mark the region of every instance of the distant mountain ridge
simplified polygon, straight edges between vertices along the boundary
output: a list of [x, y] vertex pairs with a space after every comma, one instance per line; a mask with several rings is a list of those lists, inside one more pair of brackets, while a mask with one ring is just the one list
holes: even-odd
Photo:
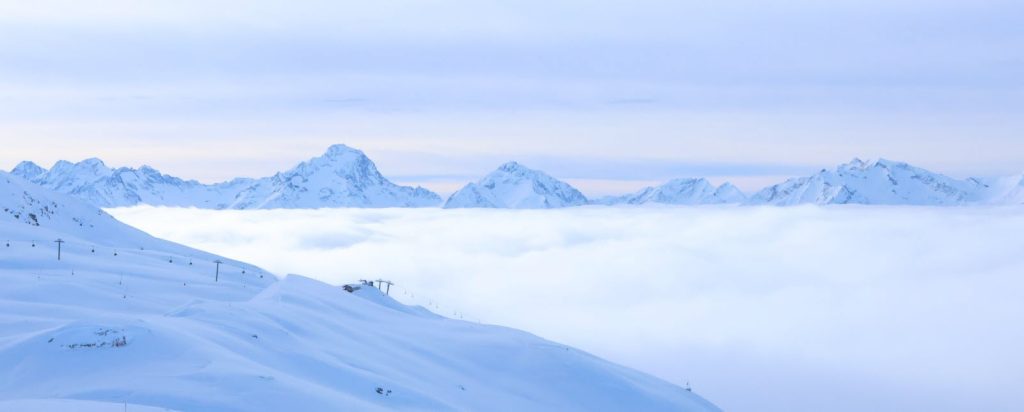
[[740, 190], [730, 183], [726, 182], [716, 188], [707, 179], [701, 178], [688, 178], [686, 179], [674, 179], [662, 185], [655, 187], [647, 187], [635, 193], [621, 196], [607, 197], [595, 200], [594, 204], [617, 205], [621, 204], [636, 205], [652, 203], [683, 205], [718, 204], [743, 203], [747, 198]]
[[332, 145], [324, 154], [301, 163], [292, 169], [261, 179], [239, 178], [223, 183], [207, 184], [166, 175], [150, 167], [109, 169], [101, 160], [93, 158], [76, 163], [59, 161], [49, 170], [28, 161], [19, 164], [9, 173], [54, 191], [77, 197], [99, 207], [115, 207], [141, 204], [222, 209], [312, 208], [333, 207], [423, 207], [541, 209], [589, 205], [633, 205], [656, 204], [683, 205], [727, 204], [787, 206], [801, 204], [930, 205], [941, 206], [984, 204], [1024, 204], [1024, 175], [993, 178], [956, 179], [902, 162], [880, 159], [873, 161], [853, 160], [831, 170], [823, 169], [813, 175], [793, 178], [762, 189], [748, 196], [728, 182], [715, 187], [706, 178], [679, 178], [629, 194], [590, 199], [571, 185], [538, 170], [528, 168], [517, 162], [508, 162], [476, 182], [469, 183], [443, 201], [437, 194], [423, 188], [396, 185], [384, 177], [365, 153], [344, 145]]
[[115, 207], [141, 204], [219, 209], [354, 207], [414, 207], [437, 206], [442, 202], [440, 196], [423, 188], [399, 186], [384, 178], [370, 159], [362, 152], [344, 145], [333, 145], [323, 155], [301, 163], [293, 169], [260, 179], [240, 178], [218, 184], [203, 184], [193, 180], [186, 180], [163, 174], [148, 166], [143, 166], [138, 169], [124, 167], [115, 169], [107, 167], [101, 160], [93, 158], [76, 163], [58, 161], [51, 169], [47, 170], [31, 162], [22, 162], [12, 170], [12, 174], [48, 189], [77, 197], [99, 207]]
[[832, 170], [823, 169], [811, 176], [790, 179], [782, 183], [767, 187], [751, 196], [747, 203], [752, 205], [841, 204], [895, 205], [926, 205], [947, 206], [997, 202], [998, 195], [992, 186], [974, 178], [962, 180], [952, 178], [904, 163], [883, 159], [871, 162], [855, 159]]

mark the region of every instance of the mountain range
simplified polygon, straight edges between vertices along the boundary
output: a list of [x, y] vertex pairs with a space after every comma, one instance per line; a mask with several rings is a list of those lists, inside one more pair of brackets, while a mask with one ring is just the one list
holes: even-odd
[[415, 207], [438, 206], [442, 200], [437, 194], [419, 187], [399, 186], [384, 178], [370, 159], [362, 152], [344, 145], [333, 145], [323, 155], [301, 163], [292, 169], [259, 179], [239, 178], [224, 183], [206, 184], [166, 175], [146, 165], [138, 169], [123, 167], [114, 169], [106, 166], [101, 160], [93, 158], [76, 163], [60, 161], [47, 170], [31, 162], [22, 162], [12, 170], [12, 174], [48, 189], [77, 197], [99, 207], [115, 207], [141, 204], [223, 209], [306, 208], [337, 207]]
[[957, 179], [900, 162], [883, 159], [869, 162], [858, 159], [808, 176], [795, 178], [764, 188], [748, 196], [728, 182], [715, 187], [705, 178], [680, 178], [630, 194], [590, 199], [570, 184], [516, 162], [508, 162], [476, 182], [469, 183], [443, 201], [439, 195], [421, 187], [400, 186], [386, 179], [364, 153], [344, 145], [333, 145], [322, 155], [301, 163], [292, 169], [264, 178], [238, 178], [223, 183], [207, 184], [166, 175], [148, 166], [111, 168], [95, 157], [75, 163], [60, 160], [48, 170], [28, 161], [18, 164], [10, 173], [45, 188], [80, 198], [98, 207], [115, 207], [141, 204], [219, 209], [318, 208], [341, 207], [423, 207], [541, 209], [588, 205], [632, 205], [655, 204], [686, 205], [721, 204], [766, 205], [828, 204], [921, 205], [1024, 204], [1024, 175], [1006, 177]]
[[1019, 195], [1024, 181], [1017, 180], [1016, 186], [1006, 178], [988, 179], [971, 178], [960, 180], [900, 162], [883, 159], [871, 162], [855, 159], [832, 170], [823, 169], [811, 176], [790, 179], [782, 183], [765, 188], [751, 196], [746, 203], [754, 205], [839, 204], [898, 205], [924, 205], [945, 206], [979, 204], [1021, 203]]

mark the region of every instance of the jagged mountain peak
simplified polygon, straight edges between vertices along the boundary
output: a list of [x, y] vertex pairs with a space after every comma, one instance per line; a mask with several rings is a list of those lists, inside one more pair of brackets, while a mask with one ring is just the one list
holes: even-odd
[[22, 161], [13, 168], [10, 173], [23, 179], [30, 180], [46, 172], [47, 170], [33, 162], [29, 161]]
[[77, 163], [64, 160], [58, 160], [46, 173], [51, 176], [62, 175], [69, 178], [71, 174], [80, 175], [84, 173], [88, 173], [95, 176], [103, 176], [108, 175], [114, 171], [114, 169], [109, 168], [103, 161], [94, 157], [79, 161]]
[[882, 159], [869, 162], [856, 159], [852, 162], [840, 165], [832, 170], [825, 169], [812, 176], [790, 179], [785, 182], [765, 188], [750, 198], [749, 203], [756, 204], [790, 205], [804, 203], [829, 204], [901, 204], [924, 205], [957, 205], [979, 201], [983, 196], [984, 186], [973, 180], [958, 180], [911, 165], [905, 162]]
[[399, 186], [386, 179], [378, 170], [372, 160], [361, 151], [342, 144], [337, 144], [329, 147], [323, 155], [309, 159], [289, 170], [275, 174], [272, 178], [259, 179], [238, 194], [228, 207], [241, 209], [258, 208], [308, 208], [331, 207], [415, 207], [436, 206], [442, 202], [440, 196], [420, 187]]
[[538, 170], [529, 168], [515, 161], [503, 164], [477, 182], [468, 184], [451, 196], [445, 204], [444, 208], [514, 208], [523, 209], [554, 208], [583, 205], [589, 202], [584, 195], [572, 186]]
[[76, 165], [81, 166], [97, 168], [107, 168], [106, 164], [100, 159], [95, 157], [91, 157], [83, 160], [77, 163]]
[[501, 165], [497, 170], [498, 171], [515, 174], [535, 174], [539, 172], [539, 171], [529, 168], [516, 161], [510, 161]]
[[384, 179], [377, 169], [373, 161], [361, 151], [342, 144], [336, 144], [329, 147], [323, 155], [315, 157], [301, 163], [292, 169], [281, 173], [284, 177], [296, 174], [310, 174], [325, 169], [336, 174], [366, 179], [372, 179], [379, 182]]
[[352, 155], [365, 156], [364, 152], [360, 150], [351, 147], [344, 144], [334, 144], [329, 146], [324, 155], [326, 157], [338, 157], [348, 155]]
[[635, 205], [652, 203], [686, 205], [742, 203], [747, 198], [739, 189], [727, 182], [716, 188], [705, 178], [676, 178], [656, 187], [647, 187], [635, 193], [621, 196], [607, 197], [598, 200], [593, 203], [610, 205], [625, 204]]

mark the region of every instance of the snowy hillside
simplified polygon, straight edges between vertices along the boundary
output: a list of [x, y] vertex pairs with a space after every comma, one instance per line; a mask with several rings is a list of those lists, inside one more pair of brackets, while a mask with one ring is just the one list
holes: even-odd
[[686, 205], [740, 203], [746, 200], [746, 196], [737, 188], [729, 183], [725, 183], [716, 188], [704, 178], [696, 179], [675, 179], [656, 187], [648, 187], [632, 194], [598, 199], [593, 203], [606, 205], [627, 204], [633, 205], [653, 203]]
[[1016, 176], [982, 179], [971, 179], [984, 187], [981, 197], [986, 203], [1014, 205], [1024, 204], [1024, 175], [1016, 175]]
[[848, 204], [959, 205], [986, 200], [987, 188], [974, 179], [958, 180], [903, 163], [881, 159], [872, 163], [855, 159], [849, 163], [838, 166], [835, 170], [822, 170], [813, 176], [790, 179], [785, 182], [763, 189], [750, 197], [748, 204], [790, 205], [806, 203], [825, 204]]
[[438, 195], [423, 188], [399, 186], [389, 181], [380, 174], [371, 160], [362, 152], [344, 145], [334, 145], [322, 156], [305, 161], [292, 169], [267, 178], [260, 179], [240, 192], [228, 207], [234, 209], [275, 208], [363, 207], [423, 207], [440, 205], [441, 199]]
[[587, 198], [575, 188], [540, 171], [527, 168], [515, 162], [508, 162], [476, 183], [470, 183], [452, 195], [445, 204], [444, 208], [501, 208], [524, 209], [541, 209], [583, 205], [588, 203]]
[[[0, 372], [0, 409], [45, 411], [90, 410], [256, 411], [261, 410], [619, 410], [712, 411], [718, 408], [685, 389], [520, 331], [443, 318], [418, 307], [404, 306], [365, 284], [354, 293], [293, 274], [281, 280], [254, 267], [151, 237], [76, 199], [49, 192], [15, 177], [0, 173], [0, 195], [5, 213], [0, 216], [0, 272]], [[56, 238], [64, 239], [60, 260], [56, 260]]]
[[59, 161], [49, 171], [29, 162], [23, 162], [13, 169], [11, 173], [49, 189], [74, 196], [100, 207], [115, 207], [141, 204], [221, 209], [353, 207], [411, 207], [438, 206], [442, 198], [428, 190], [395, 185], [380, 174], [371, 160], [360, 151], [341, 145], [334, 145], [324, 155], [302, 163], [291, 170], [260, 179], [241, 178], [226, 182], [208, 185], [163, 174], [150, 167], [111, 169], [98, 159], [88, 159], [78, 163]]
[[134, 245], [140, 247], [159, 245], [165, 249], [174, 249], [180, 252], [187, 249], [178, 245], [156, 239], [136, 229], [121, 223], [105, 212], [72, 197], [50, 191], [32, 184], [22, 179], [0, 171], [0, 207], [4, 211], [0, 216], [0, 222], [6, 225], [10, 239], [35, 240], [44, 241], [49, 244], [59, 237], [82, 239], [89, 239], [89, 244], [109, 245], [117, 243]]

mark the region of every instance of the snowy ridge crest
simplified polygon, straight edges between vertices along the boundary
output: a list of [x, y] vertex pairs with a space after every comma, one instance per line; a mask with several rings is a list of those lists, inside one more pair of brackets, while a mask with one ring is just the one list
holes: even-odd
[[504, 164], [478, 181], [467, 184], [444, 201], [435, 193], [421, 187], [400, 186], [386, 179], [362, 151], [339, 144], [329, 147], [323, 155], [303, 162], [291, 169], [261, 179], [239, 178], [226, 182], [208, 185], [163, 174], [148, 166], [112, 169], [95, 157], [75, 163], [60, 160], [49, 170], [28, 161], [17, 164], [11, 174], [52, 190], [79, 198], [99, 207], [115, 207], [141, 204], [220, 209], [306, 208], [339, 207], [420, 207], [542, 209], [587, 205], [635, 205], [656, 204], [679, 205], [728, 204], [759, 205], [836, 204], [949, 206], [980, 204], [1024, 204], [1024, 175], [995, 178], [956, 179], [902, 162], [885, 159], [867, 161], [856, 158], [831, 170], [823, 169], [813, 175], [794, 178], [762, 189], [749, 196], [728, 182], [716, 187], [704, 178], [679, 178], [629, 194], [590, 199], [574, 187], [545, 173], [513, 161]]
[[13, 174], [45, 188], [76, 197], [99, 207], [117, 207], [141, 204], [222, 209], [352, 207], [419, 207], [440, 205], [442, 199], [430, 190], [396, 185], [382, 176], [372, 161], [362, 152], [344, 145], [333, 145], [323, 155], [304, 162], [292, 169], [261, 179], [238, 178], [227, 182], [208, 185], [163, 174], [151, 167], [145, 165], [137, 169], [125, 167], [114, 169], [107, 167], [101, 160], [93, 158], [76, 163], [58, 161], [49, 171], [31, 162], [23, 162], [12, 170]]
[[655, 187], [647, 187], [635, 193], [621, 196], [602, 198], [594, 201], [595, 204], [616, 205], [622, 204], [635, 205], [654, 203], [680, 205], [723, 204], [743, 203], [747, 198], [740, 190], [730, 183], [726, 182], [716, 188], [705, 178], [687, 178], [685, 179], [674, 179], [662, 185]]
[[443, 208], [499, 208], [522, 209], [545, 209], [584, 205], [588, 203], [587, 199], [580, 191], [568, 184], [537, 170], [531, 169], [513, 161], [504, 164], [477, 182], [468, 184], [450, 196]]
[[931, 205], [948, 206], [987, 202], [994, 196], [989, 186], [976, 179], [958, 180], [901, 162], [884, 159], [869, 162], [854, 158], [850, 163], [840, 165], [834, 170], [823, 169], [811, 176], [790, 179], [782, 183], [765, 188], [751, 196], [747, 204], [787, 205], [804, 204]]

